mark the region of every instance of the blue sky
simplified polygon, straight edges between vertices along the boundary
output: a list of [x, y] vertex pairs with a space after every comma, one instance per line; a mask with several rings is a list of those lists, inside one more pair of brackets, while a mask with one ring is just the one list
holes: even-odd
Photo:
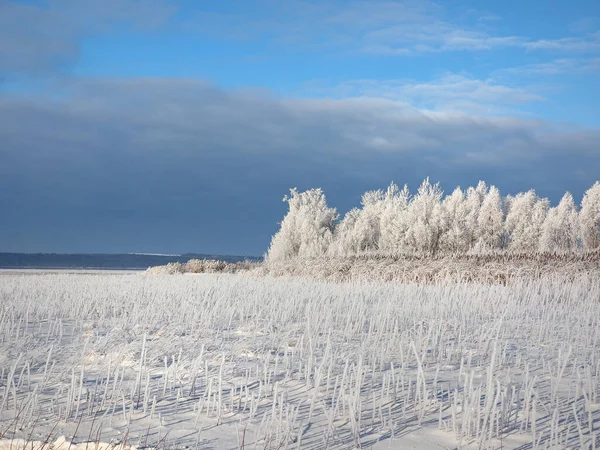
[[600, 3], [593, 1], [444, 1], [261, 1], [77, 0], [19, 1], [0, 2], [0, 251], [89, 252], [196, 252], [262, 255], [286, 208], [281, 199], [289, 187], [324, 187], [330, 202], [344, 212], [357, 203], [363, 190], [384, 187], [391, 181], [414, 188], [428, 175], [446, 190], [473, 185], [481, 178], [498, 186], [504, 194], [532, 188], [556, 202], [567, 189], [579, 200], [584, 190], [600, 177], [600, 88]]

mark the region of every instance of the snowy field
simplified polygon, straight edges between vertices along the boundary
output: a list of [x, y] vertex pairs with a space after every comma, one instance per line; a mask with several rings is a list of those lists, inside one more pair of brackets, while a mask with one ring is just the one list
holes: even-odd
[[441, 284], [328, 283], [298, 278], [252, 278], [242, 275], [152, 275], [136, 273], [83, 273], [79, 274], [3, 273], [0, 280], [0, 448], [18, 449], [35, 440], [28, 448], [56, 448], [71, 449], [98, 448], [94, 442], [142, 448], [352, 449], [519, 448], [593, 448], [600, 445], [600, 279], [583, 278], [571, 283], [557, 278], [498, 285], [445, 283]]

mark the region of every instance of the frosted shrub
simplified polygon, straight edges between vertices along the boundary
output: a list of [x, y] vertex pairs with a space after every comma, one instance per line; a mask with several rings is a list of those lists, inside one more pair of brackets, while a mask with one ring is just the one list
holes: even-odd
[[200, 259], [190, 259], [185, 265], [185, 272], [190, 273], [202, 273], [206, 271], [205, 268], [205, 261]]
[[216, 260], [205, 260], [204, 263], [204, 271], [210, 273], [212, 273], [223, 272], [225, 268], [229, 265], [225, 262]]
[[210, 273], [223, 272], [225, 268], [233, 264], [228, 263], [223, 261], [215, 260], [207, 260], [193, 259], [184, 264], [184, 273]]
[[185, 265], [179, 262], [171, 262], [173, 263], [168, 263], [166, 266], [167, 273], [171, 274], [178, 273], [184, 273], [185, 269]]
[[147, 272], [157, 274], [171, 274], [184, 273], [186, 267], [184, 264], [177, 262], [171, 262], [166, 265], [160, 266], [154, 266], [147, 269]]
[[166, 274], [189, 273], [235, 273], [247, 271], [255, 268], [260, 263], [248, 261], [242, 261], [231, 263], [219, 260], [193, 259], [185, 263], [172, 263], [162, 266], [155, 266], [147, 269], [147, 273], [156, 274]]

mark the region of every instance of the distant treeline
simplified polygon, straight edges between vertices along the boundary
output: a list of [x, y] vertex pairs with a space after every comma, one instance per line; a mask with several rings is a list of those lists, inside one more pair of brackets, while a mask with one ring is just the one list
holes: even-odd
[[120, 254], [67, 254], [45, 253], [0, 253], [0, 268], [74, 269], [146, 269], [152, 266], [165, 265], [169, 263], [184, 263], [192, 259], [209, 260], [218, 260], [233, 263], [243, 261], [256, 261], [262, 259], [257, 257], [239, 256], [207, 255], [190, 253], [179, 255]]
[[427, 178], [413, 196], [405, 185], [403, 190], [393, 183], [386, 189], [366, 192], [362, 197], [361, 207], [352, 209], [341, 219], [335, 208], [329, 207], [322, 189], [313, 189], [303, 192], [292, 189], [290, 196], [283, 197], [290, 209], [282, 221], [280, 229], [273, 237], [266, 257], [267, 261], [283, 261], [297, 258], [344, 257], [360, 255], [383, 256], [480, 254], [506, 252], [515, 254], [593, 252], [600, 250], [600, 183], [596, 182], [585, 194], [578, 208], [571, 194], [567, 192], [558, 204], [552, 208], [548, 199], [538, 197], [534, 190], [514, 195], [502, 196], [497, 188], [482, 182], [464, 191], [458, 188], [445, 197], [438, 184], [431, 184]]

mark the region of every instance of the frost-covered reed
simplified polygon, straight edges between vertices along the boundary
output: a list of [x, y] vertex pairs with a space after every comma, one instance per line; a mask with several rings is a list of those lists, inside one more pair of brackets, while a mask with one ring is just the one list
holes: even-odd
[[359, 256], [302, 258], [298, 257], [290, 260], [268, 261], [261, 264], [256, 264], [247, 272], [253, 275], [284, 276], [299, 276], [335, 282], [360, 281], [392, 281], [408, 283], [474, 282], [479, 283], [496, 283], [503, 284], [526, 278], [530, 279], [559, 277], [574, 280], [582, 275], [600, 277], [600, 250], [575, 253], [545, 253], [523, 254], [501, 252], [482, 255], [430, 255], [426, 256], [406, 255], [389, 255], [365, 254]]
[[37, 275], [0, 275], [0, 434], [4, 440], [51, 441], [62, 435], [74, 443], [96, 441], [162, 448], [203, 447], [209, 442], [213, 448], [352, 448], [357, 447], [406, 448], [406, 442], [467, 448], [538, 448], [589, 447], [597, 443], [600, 414], [600, 280], [596, 277], [517, 279], [508, 284], [435, 282], [430, 284], [328, 283], [305, 279], [252, 278], [239, 275], [207, 274], [202, 276], [118, 275]]

